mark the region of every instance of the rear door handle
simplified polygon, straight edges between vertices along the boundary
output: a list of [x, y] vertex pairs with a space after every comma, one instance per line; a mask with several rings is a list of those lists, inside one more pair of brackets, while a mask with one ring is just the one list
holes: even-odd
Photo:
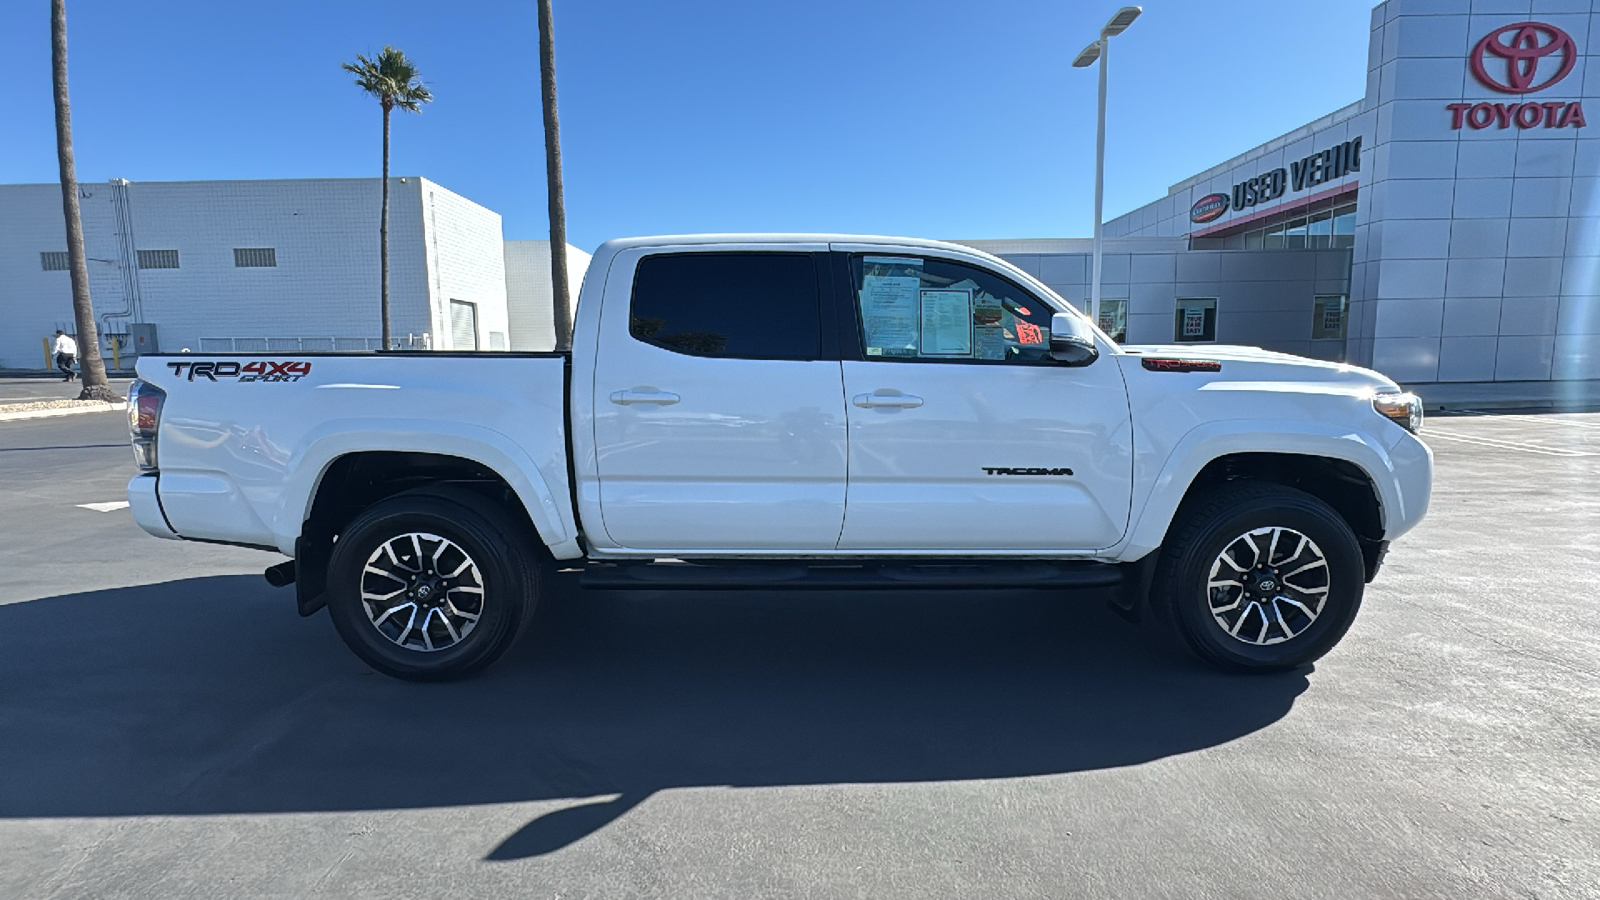
[[852, 400], [855, 405], [862, 408], [913, 408], [922, 406], [924, 402], [922, 398], [916, 396], [899, 393], [887, 393], [875, 392], [871, 394], [857, 394]]
[[616, 391], [610, 394], [610, 401], [615, 404], [622, 405], [646, 404], [669, 405], [677, 403], [682, 399], [678, 394], [650, 389], [636, 389]]

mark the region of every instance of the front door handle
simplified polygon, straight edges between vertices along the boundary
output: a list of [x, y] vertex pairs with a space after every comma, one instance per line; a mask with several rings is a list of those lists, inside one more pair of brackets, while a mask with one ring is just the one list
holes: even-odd
[[610, 394], [610, 402], [620, 405], [647, 404], [655, 404], [664, 406], [678, 403], [682, 399], [678, 394], [651, 389], [618, 390]]
[[924, 402], [922, 398], [897, 392], [887, 393], [881, 390], [870, 394], [859, 394], [852, 398], [854, 405], [863, 408], [913, 408], [922, 406]]

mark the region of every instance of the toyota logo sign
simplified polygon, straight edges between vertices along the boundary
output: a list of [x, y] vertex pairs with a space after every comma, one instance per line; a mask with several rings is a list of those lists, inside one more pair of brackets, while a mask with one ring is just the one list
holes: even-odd
[[[1523, 94], [1539, 91], [1554, 85], [1566, 77], [1575, 65], [1578, 53], [1575, 42], [1564, 30], [1548, 24], [1535, 22], [1522, 22], [1501, 27], [1484, 36], [1473, 48], [1469, 61], [1474, 76], [1485, 86], [1504, 93]], [[1553, 64], [1555, 73], [1540, 81], [1535, 80], [1541, 69], [1549, 73]], [[1560, 60], [1546, 64], [1545, 59], [1557, 54]], [[1486, 66], [1490, 56], [1495, 57], [1492, 65]]]
[[[1469, 69], [1485, 88], [1505, 94], [1524, 95], [1542, 91], [1562, 81], [1575, 67], [1579, 51], [1573, 38], [1560, 28], [1546, 23], [1529, 21], [1502, 26], [1487, 33], [1473, 46], [1468, 58]], [[1461, 102], [1444, 104], [1451, 115], [1451, 128], [1457, 130], [1465, 127], [1477, 130], [1489, 128], [1526, 130], [1532, 128], [1582, 128], [1587, 124], [1580, 100], [1538, 100], [1511, 102]]]

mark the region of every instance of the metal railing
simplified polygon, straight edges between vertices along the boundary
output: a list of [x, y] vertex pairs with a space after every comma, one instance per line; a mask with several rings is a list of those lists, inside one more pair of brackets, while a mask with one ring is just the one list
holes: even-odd
[[[344, 337], [314, 336], [306, 337], [199, 337], [198, 353], [250, 352], [282, 352], [287, 353], [327, 351], [373, 351], [382, 349], [382, 339], [378, 337]], [[390, 349], [407, 350], [428, 350], [432, 348], [429, 334], [392, 336]]]

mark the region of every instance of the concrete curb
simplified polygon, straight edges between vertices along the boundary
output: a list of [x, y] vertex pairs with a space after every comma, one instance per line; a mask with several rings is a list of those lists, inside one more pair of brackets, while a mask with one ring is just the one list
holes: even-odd
[[0, 412], [0, 422], [48, 418], [126, 409], [126, 401], [79, 406], [9, 412]]
[[[51, 380], [62, 381], [62, 376], [60, 370], [16, 369], [8, 369], [0, 368], [0, 379], [37, 380]], [[119, 370], [107, 369], [107, 379], [116, 380], [128, 380], [137, 377], [136, 372], [131, 369]]]
[[1600, 411], [1600, 400], [1563, 402], [1553, 401], [1547, 398], [1535, 399], [1501, 399], [1470, 401], [1458, 401], [1431, 403], [1424, 400], [1424, 408], [1427, 413], [1446, 412], [1524, 411], [1532, 413], [1545, 412], [1587, 412]]
[[1403, 385], [1406, 389], [1415, 391], [1421, 396], [1426, 411], [1513, 410], [1560, 412], [1576, 412], [1600, 409], [1600, 380], [1569, 380], [1541, 382], [1440, 383]]

